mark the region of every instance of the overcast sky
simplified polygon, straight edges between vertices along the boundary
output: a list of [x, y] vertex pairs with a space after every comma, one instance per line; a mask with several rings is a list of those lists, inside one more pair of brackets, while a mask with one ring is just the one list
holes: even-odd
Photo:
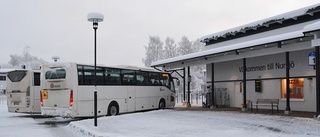
[[1, 49], [0, 60], [0, 64], [7, 64], [10, 59], [10, 55], [16, 54], [21, 55], [25, 46], [30, 46], [30, 54], [50, 62], [52, 56], [59, 56], [61, 61], [69, 61], [81, 63], [93, 64], [94, 58], [94, 46], [93, 42], [94, 34], [92, 23], [87, 21], [87, 14], [91, 12], [98, 12], [104, 15], [104, 21], [100, 23], [97, 32], [97, 63], [108, 65], [125, 65], [144, 66], [141, 59], [145, 57], [145, 51], [144, 46], [148, 44], [149, 36], [158, 36], [164, 41], [167, 36], [174, 38], [176, 42], [179, 42], [182, 36], [186, 36], [193, 41], [203, 36], [242, 25], [279, 14], [319, 3], [319, 0], [0, 0], [0, 45]]

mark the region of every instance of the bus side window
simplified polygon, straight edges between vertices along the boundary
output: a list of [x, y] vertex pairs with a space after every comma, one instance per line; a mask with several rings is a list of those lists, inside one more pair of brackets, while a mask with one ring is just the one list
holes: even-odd
[[107, 85], [111, 84], [112, 83], [111, 74], [106, 74], [106, 76], [105, 80]]
[[135, 71], [131, 70], [121, 70], [122, 78], [122, 84], [127, 85], [134, 85], [136, 84]]
[[[97, 67], [96, 70], [96, 84], [99, 85], [105, 85], [105, 81], [103, 69], [102, 67]], [[94, 71], [93, 74], [94, 76]]]
[[136, 72], [136, 77], [137, 85], [148, 85], [148, 73], [147, 72], [137, 71]]
[[33, 82], [34, 86], [40, 86], [40, 73], [34, 73], [34, 84]]
[[150, 85], [156, 86], [160, 85], [159, 77], [159, 73], [154, 73], [156, 72], [152, 73], [149, 73], [149, 81], [151, 81], [151, 84]]
[[149, 85], [154, 85], [153, 81], [150, 79], [149, 81]]
[[122, 84], [127, 85], [129, 84], [128, 80], [126, 76], [123, 76], [122, 83]]
[[83, 76], [84, 78], [83, 71], [83, 66], [78, 66], [78, 85], [84, 85], [84, 79]]
[[94, 67], [88, 66], [84, 66], [83, 69], [83, 75], [84, 73], [83, 81], [83, 85], [94, 85]]
[[120, 71], [119, 69], [107, 68], [105, 69], [105, 73], [106, 79], [105, 77], [106, 81], [106, 85], [117, 85], [121, 84], [120, 79]]
[[118, 75], [113, 77], [111, 82], [113, 82], [111, 83], [117, 85], [121, 84], [120, 79], [120, 74]]

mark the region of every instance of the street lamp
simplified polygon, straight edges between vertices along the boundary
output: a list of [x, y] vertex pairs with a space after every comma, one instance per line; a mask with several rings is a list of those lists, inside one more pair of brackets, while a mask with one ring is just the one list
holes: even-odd
[[102, 14], [98, 13], [89, 13], [87, 16], [87, 18], [89, 22], [93, 22], [94, 36], [94, 126], [97, 126], [97, 92], [96, 75], [96, 31], [98, 27], [98, 22], [102, 22], [104, 18], [104, 16]]

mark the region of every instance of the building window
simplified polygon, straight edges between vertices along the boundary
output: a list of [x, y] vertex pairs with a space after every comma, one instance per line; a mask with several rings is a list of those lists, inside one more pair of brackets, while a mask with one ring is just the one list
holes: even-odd
[[[304, 78], [293, 78], [288, 80], [291, 82], [289, 82], [290, 94], [290, 98], [297, 99], [303, 99], [304, 97]], [[286, 98], [286, 79], [282, 79], [281, 82], [281, 98]]]

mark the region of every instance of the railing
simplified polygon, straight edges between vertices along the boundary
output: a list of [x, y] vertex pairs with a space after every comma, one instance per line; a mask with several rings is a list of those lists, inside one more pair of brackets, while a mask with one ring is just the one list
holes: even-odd
[[[202, 102], [205, 102], [206, 98], [205, 99], [205, 94], [203, 94], [200, 92], [192, 92], [191, 90], [190, 97], [190, 102], [191, 106], [202, 106]], [[176, 96], [176, 104], [179, 105], [177, 106], [182, 105], [183, 101], [184, 101], [183, 98], [183, 93], [177, 93]], [[188, 97], [187, 90], [185, 96], [185, 100], [186, 102], [188, 101]]]
[[[204, 93], [200, 92], [194, 92], [190, 91], [190, 102], [191, 106], [201, 106], [205, 104], [205, 106], [209, 106], [212, 104], [211, 101], [212, 96], [211, 92]], [[216, 98], [214, 99], [216, 107], [230, 107], [230, 99], [229, 94], [227, 88], [215, 88], [214, 97]], [[177, 93], [176, 96], [176, 102], [177, 106], [182, 105], [183, 103], [183, 93]], [[187, 103], [188, 99], [188, 95], [186, 90], [185, 97], [186, 97], [185, 100]]]
[[6, 95], [5, 95], [1, 93], [0, 96], [0, 104], [6, 105], [7, 103], [7, 99]]

